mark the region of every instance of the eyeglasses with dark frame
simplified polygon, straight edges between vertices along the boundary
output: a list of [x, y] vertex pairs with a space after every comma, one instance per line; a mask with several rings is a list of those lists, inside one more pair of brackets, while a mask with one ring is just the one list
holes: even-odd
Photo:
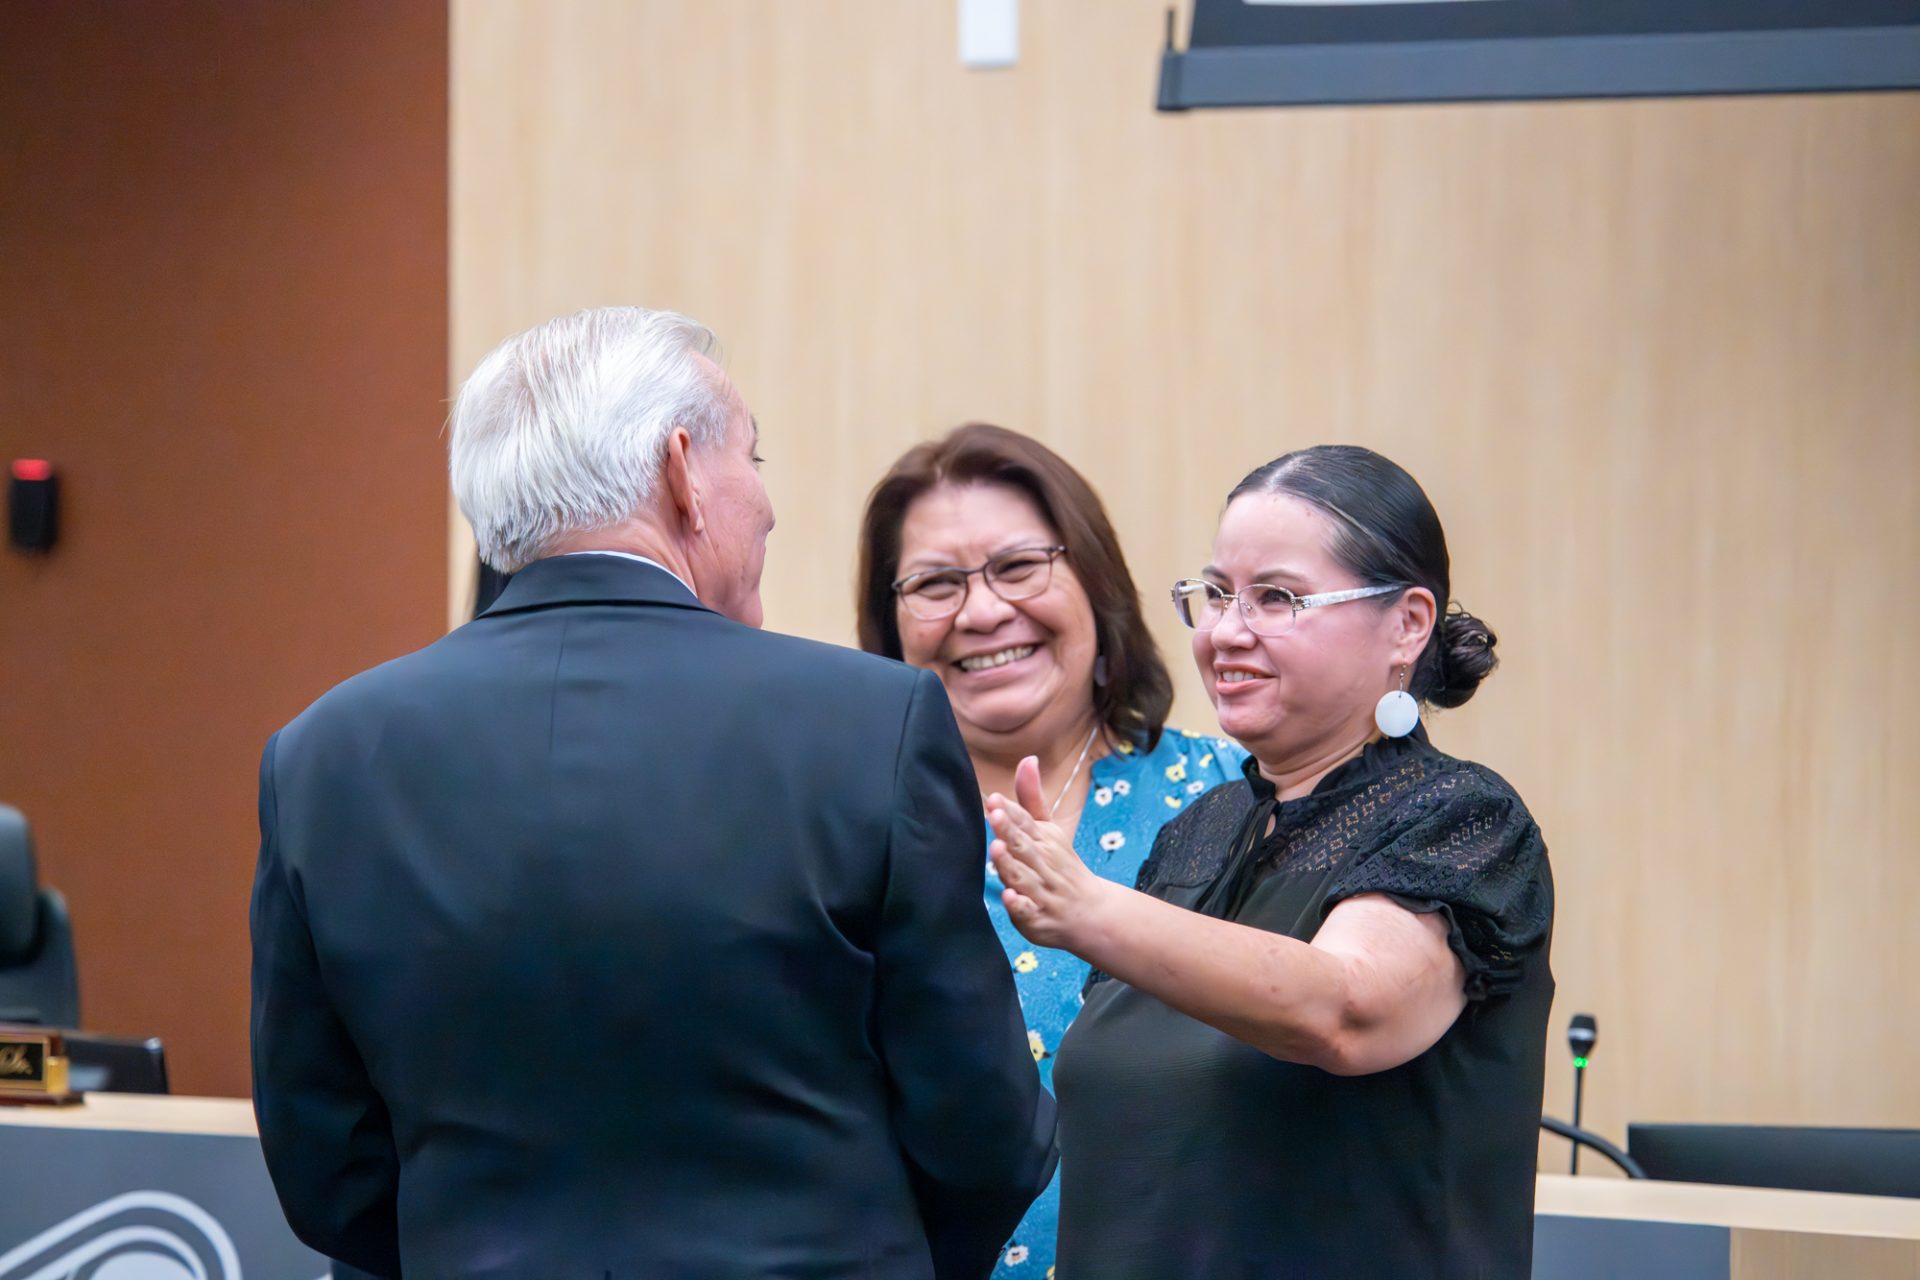
[[952, 616], [960, 610], [967, 595], [969, 577], [979, 573], [989, 589], [1002, 599], [1010, 602], [1033, 598], [1046, 590], [1050, 582], [1052, 562], [1067, 549], [1063, 544], [1012, 549], [998, 554], [976, 568], [945, 567], [913, 573], [890, 584], [909, 614], [921, 620], [934, 621]]
[[1229, 601], [1236, 603], [1250, 632], [1271, 638], [1291, 632], [1300, 611], [1384, 595], [1408, 589], [1405, 584], [1391, 584], [1299, 596], [1288, 589], [1268, 584], [1251, 584], [1231, 593], [1204, 579], [1184, 579], [1173, 584], [1172, 599], [1181, 623], [1197, 631], [1210, 631], [1224, 619]]

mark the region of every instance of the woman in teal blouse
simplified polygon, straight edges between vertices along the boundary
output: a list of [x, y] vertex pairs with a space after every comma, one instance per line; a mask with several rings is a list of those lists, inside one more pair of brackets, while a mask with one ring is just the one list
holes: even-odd
[[[859, 630], [862, 648], [935, 671], [943, 680], [984, 796], [1013, 793], [1013, 771], [1024, 756], [1037, 755], [1048, 786], [1053, 820], [1072, 834], [1076, 851], [1100, 876], [1131, 887], [1159, 829], [1211, 787], [1240, 778], [1244, 752], [1229, 741], [1165, 728], [1172, 682], [1144, 623], [1137, 593], [1102, 505], [1083, 477], [1044, 445], [1003, 428], [972, 423], [904, 454], [871, 494], [864, 518], [860, 554]], [[1030, 945], [1014, 929], [1001, 902], [1001, 885], [988, 874], [984, 902], [1008, 952], [1036, 1063], [1050, 1088], [1054, 1052], [1078, 1009], [1089, 966], [1069, 953]], [[995, 1277], [1048, 1277], [1052, 1271], [1060, 1186], [1055, 1178], [1002, 1252]], [[1073, 1177], [1072, 1151], [1063, 1149], [1061, 1169]], [[983, 860], [991, 837], [982, 814]]]

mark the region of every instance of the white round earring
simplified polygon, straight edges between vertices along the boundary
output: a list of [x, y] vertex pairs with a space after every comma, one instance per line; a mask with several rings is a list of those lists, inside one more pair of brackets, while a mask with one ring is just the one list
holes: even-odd
[[1411, 733], [1419, 722], [1419, 707], [1417, 701], [1406, 691], [1407, 669], [1403, 667], [1400, 676], [1400, 688], [1383, 695], [1376, 705], [1374, 716], [1378, 728], [1383, 735], [1394, 738], [1404, 737]]

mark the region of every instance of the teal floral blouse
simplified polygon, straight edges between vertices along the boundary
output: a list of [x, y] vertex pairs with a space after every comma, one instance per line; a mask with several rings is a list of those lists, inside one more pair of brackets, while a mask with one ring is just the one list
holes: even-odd
[[[1150, 753], [1127, 745], [1091, 764], [1091, 786], [1074, 839], [1075, 850], [1086, 865], [1105, 879], [1132, 887], [1161, 827], [1203, 793], [1221, 783], [1241, 780], [1245, 752], [1229, 739], [1202, 736], [1168, 728]], [[986, 873], [985, 904], [1011, 963], [1031, 1046], [1043, 1083], [1051, 1090], [1054, 1053], [1078, 1010], [1090, 966], [1070, 953], [1029, 944], [1014, 928], [1000, 899], [1003, 886], [989, 863]], [[1058, 1174], [1035, 1202], [1002, 1253], [993, 1275], [998, 1280], [1047, 1280], [1052, 1277], [1059, 1202]]]

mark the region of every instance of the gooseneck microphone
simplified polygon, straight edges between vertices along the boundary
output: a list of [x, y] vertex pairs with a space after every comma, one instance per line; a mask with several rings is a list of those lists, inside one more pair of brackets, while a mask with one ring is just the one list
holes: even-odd
[[[1568, 1029], [1568, 1042], [1573, 1055], [1574, 1071], [1574, 1086], [1572, 1110], [1572, 1124], [1578, 1130], [1582, 1125], [1583, 1085], [1585, 1070], [1597, 1039], [1597, 1024], [1592, 1014], [1574, 1014]], [[1569, 1173], [1578, 1174], [1580, 1145], [1577, 1141], [1572, 1144]]]

